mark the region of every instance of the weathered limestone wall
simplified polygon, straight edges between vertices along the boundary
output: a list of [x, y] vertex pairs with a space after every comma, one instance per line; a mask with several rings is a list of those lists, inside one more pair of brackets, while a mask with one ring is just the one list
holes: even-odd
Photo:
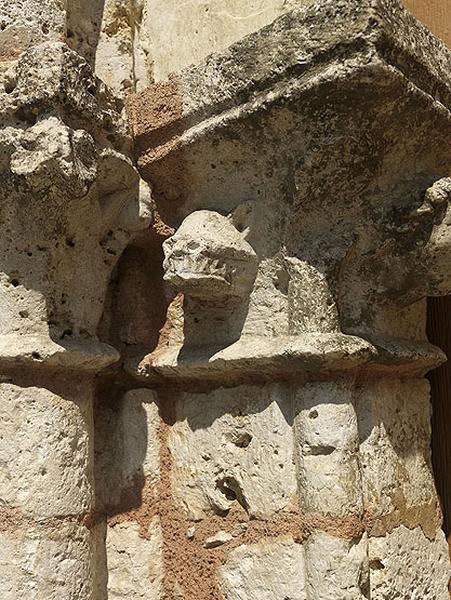
[[[449, 83], [449, 54], [401, 11], [397, 2], [318, 2], [310, 10], [291, 13], [268, 29], [136, 96], [131, 111], [141, 174], [151, 182], [160, 212], [176, 232], [163, 244], [165, 279], [174, 294], [159, 342], [143, 360], [129, 361], [126, 368], [147, 385], [166, 379], [165, 392], [158, 400], [166, 432], [161, 442], [166, 482], [164, 501], [155, 508], [160, 520], [165, 570], [161, 584], [167, 598], [294, 598], [298, 600], [448, 598], [449, 560], [430, 460], [430, 393], [424, 372], [442, 359], [425, 339], [426, 296], [449, 292], [449, 260], [445, 233], [449, 216], [449, 151], [441, 144], [450, 137], [449, 92], [434, 86]], [[129, 529], [137, 519], [136, 512], [128, 511]], [[427, 62], [431, 65], [430, 80], [420, 68]], [[230, 229], [233, 225], [242, 236], [241, 242]]]
[[[0, 176], [4, 198], [0, 218], [0, 420], [0, 595], [7, 600], [255, 600], [446, 600], [450, 569], [430, 460], [430, 398], [425, 372], [444, 361], [441, 352], [427, 343], [425, 296], [450, 293], [450, 105], [450, 54], [406, 17], [395, 0], [169, 2], [104, 0], [18, 1], [1, 4], [5, 20], [0, 37], [2, 67]], [[122, 98], [133, 90], [145, 90], [130, 101], [134, 151], [125, 125]], [[280, 14], [287, 15], [264, 32], [257, 31]], [[133, 166], [133, 154], [153, 194]]]
[[3, 56], [0, 101], [0, 177], [2, 192], [0, 228], [0, 422], [0, 595], [7, 600], [29, 597], [38, 600], [82, 600], [102, 598], [106, 577], [102, 524], [95, 516], [94, 402], [96, 373], [120, 358], [116, 349], [98, 340], [97, 329], [103, 310], [107, 286], [117, 259], [134, 234], [148, 224], [147, 208], [140, 204], [140, 180], [130, 157], [131, 146], [120, 104], [106, 87], [95, 78], [87, 63], [64, 43], [65, 9], [61, 2], [19, 2], [2, 5], [5, 26], [2, 35], [13, 37], [12, 52]]
[[232, 43], [268, 24], [278, 16], [297, 6], [305, 4], [310, 0], [249, 0], [245, 2], [238, 0], [190, 0], [183, 2], [176, 0], [147, 0], [146, 9], [149, 16], [146, 27], [151, 49], [153, 64], [153, 76], [155, 81], [166, 79], [169, 73], [177, 71], [191, 64], [197, 63], [210, 54], [224, 49]]

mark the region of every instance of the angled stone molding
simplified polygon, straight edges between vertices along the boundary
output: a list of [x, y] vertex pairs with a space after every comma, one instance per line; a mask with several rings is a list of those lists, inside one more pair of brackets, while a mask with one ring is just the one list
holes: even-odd
[[[430, 463], [430, 398], [424, 373], [444, 360], [443, 353], [429, 344], [425, 334], [425, 297], [451, 293], [450, 265], [451, 53], [394, 0], [325, 0], [291, 12], [227, 50], [133, 97], [130, 109], [140, 172], [152, 185], [162, 217], [178, 231], [166, 244], [166, 278], [178, 293], [171, 302], [158, 346], [128, 365], [129, 371], [142, 381], [164, 383], [184, 390], [176, 405], [184, 435], [173, 433], [169, 442], [174, 461], [177, 502], [188, 514], [208, 518], [225, 480], [234, 493], [229, 495], [253, 518], [269, 518], [275, 514], [292, 524], [294, 514], [307, 524], [307, 535], [289, 538], [302, 546], [296, 599], [339, 598], [354, 600], [410, 599], [415, 594], [427, 600], [448, 598], [449, 560]], [[275, 495], [267, 493], [264, 516], [255, 509], [252, 489], [280, 479], [271, 466], [262, 468], [250, 485], [240, 457], [226, 465], [220, 454], [230, 450], [226, 442], [204, 462], [205, 448], [196, 445], [204, 431], [214, 446], [215, 417], [208, 421], [210, 400], [220, 416], [236, 403], [257, 407], [266, 393], [286, 416], [293, 449], [295, 494], [275, 506]], [[236, 274], [226, 245], [240, 236], [257, 257], [258, 267], [239, 303], [229, 301]], [[234, 550], [221, 566], [218, 587], [228, 599], [240, 596], [239, 580], [252, 591], [252, 580], [234, 563]], [[254, 436], [245, 464], [260, 464], [259, 444], [276, 443], [276, 428]], [[240, 549], [257, 562], [261, 547], [241, 543]], [[271, 586], [277, 576], [265, 571], [262, 576]], [[217, 473], [227, 473], [223, 481], [214, 480]], [[215, 299], [210, 290], [220, 288], [222, 292]]]

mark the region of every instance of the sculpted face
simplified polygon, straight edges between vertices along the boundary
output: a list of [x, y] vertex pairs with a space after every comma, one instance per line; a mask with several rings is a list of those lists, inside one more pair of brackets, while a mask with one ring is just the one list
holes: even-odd
[[244, 299], [249, 295], [257, 270], [257, 257], [252, 248], [244, 239], [228, 218], [211, 211], [198, 211], [188, 216], [174, 235], [164, 242], [163, 247], [165, 256], [164, 267], [165, 272], [164, 279], [176, 290], [190, 296], [211, 300]]

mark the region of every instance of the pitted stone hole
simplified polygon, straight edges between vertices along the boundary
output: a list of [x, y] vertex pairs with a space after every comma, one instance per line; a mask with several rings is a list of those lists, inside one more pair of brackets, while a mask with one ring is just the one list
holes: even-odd
[[314, 409], [315, 410], [311, 410], [309, 414], [309, 418], [314, 419], [318, 418], [318, 411]]
[[370, 561], [369, 565], [371, 570], [381, 570], [385, 569], [385, 566], [380, 559], [374, 559]]
[[6, 94], [10, 94], [16, 89], [17, 83], [15, 79], [11, 78], [4, 80], [4, 90]]
[[230, 485], [231, 483], [231, 478], [224, 478], [226, 479], [218, 480], [217, 483], [217, 487], [224, 495], [229, 501], [233, 501], [237, 500], [237, 495], [236, 493]]
[[252, 435], [247, 432], [243, 432], [237, 436], [233, 441], [234, 445], [241, 448], [247, 448], [251, 442], [252, 440]]
[[10, 281], [10, 282], [13, 287], [18, 287], [20, 284], [19, 280], [15, 278]]
[[19, 311], [19, 316], [22, 318], [28, 318], [29, 316], [29, 312], [25, 310], [21, 311]]
[[42, 358], [41, 354], [39, 352], [35, 351], [33, 351], [32, 354], [32, 358], [36, 360], [41, 360]]
[[329, 446], [323, 445], [325, 446], [319, 445], [321, 446], [316, 446], [310, 447], [310, 455], [317, 456], [327, 456], [332, 454], [335, 450], [335, 448], [331, 446]]
[[227, 500], [231, 502], [236, 501], [247, 511], [248, 509], [248, 505], [247, 503], [240, 485], [236, 479], [232, 477], [225, 477], [217, 481], [216, 485], [219, 490], [223, 493]]

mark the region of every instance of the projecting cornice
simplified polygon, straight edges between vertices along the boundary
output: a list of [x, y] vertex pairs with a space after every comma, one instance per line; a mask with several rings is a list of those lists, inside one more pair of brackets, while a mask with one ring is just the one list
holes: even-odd
[[[212, 55], [203, 62], [172, 76], [168, 81], [161, 82], [134, 96], [130, 104], [130, 112], [140, 167], [144, 175], [154, 179], [154, 183], [163, 196], [172, 199], [183, 195], [183, 182], [164, 168], [168, 158], [205, 138], [219, 136], [236, 121], [244, 121], [254, 115], [297, 103], [304, 98], [308, 103], [312, 88], [321, 94], [343, 80], [348, 82], [348, 92], [352, 93], [358, 78], [362, 86], [361, 92], [374, 93], [374, 102], [384, 102], [384, 88], [390, 85], [410, 86], [410, 92], [425, 93], [447, 108], [451, 107], [451, 56], [447, 48], [401, 6], [397, 0], [329, 0], [291, 11], [256, 33], [251, 34], [222, 53]], [[355, 108], [370, 106], [366, 97], [355, 97]], [[303, 113], [310, 108], [298, 105], [298, 110]]]

